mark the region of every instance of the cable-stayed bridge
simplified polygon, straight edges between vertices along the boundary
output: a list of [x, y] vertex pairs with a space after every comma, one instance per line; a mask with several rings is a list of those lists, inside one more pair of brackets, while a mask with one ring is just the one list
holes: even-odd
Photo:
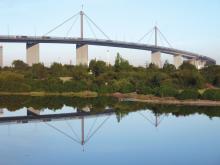
[[[199, 69], [203, 68], [206, 64], [216, 64], [215, 60], [209, 57], [200, 54], [178, 49], [173, 48], [166, 38], [162, 33], [157, 26], [156, 26], [142, 37], [138, 42], [134, 43], [135, 42], [130, 42], [111, 40], [109, 36], [104, 33], [99, 26], [97, 26], [95, 22], [82, 11], [72, 16], [57, 26], [52, 29], [48, 32], [41, 36], [35, 36], [13, 35], [0, 35], [0, 42], [19, 43], [26, 43], [26, 61], [30, 67], [31, 66], [36, 63], [40, 63], [39, 46], [40, 43], [49, 43], [72, 44], [76, 44], [76, 65], [88, 65], [89, 61], [88, 60], [88, 45], [102, 46], [122, 48], [126, 48], [133, 49], [151, 51], [151, 62], [160, 68], [162, 67], [161, 54], [162, 53], [174, 56], [174, 64], [177, 68], [183, 63], [183, 59], [188, 61]], [[68, 22], [74, 20], [72, 24], [65, 37], [53, 37], [49, 35]], [[78, 18], [80, 15], [80, 37], [70, 37], [68, 36]], [[84, 20], [86, 20], [89, 26], [95, 37], [96, 38], [84, 38]], [[154, 35], [155, 44], [144, 44], [140, 42], [147, 36], [153, 33]], [[94, 31], [92, 25], [103, 35], [106, 39], [97, 39]], [[164, 40], [169, 46], [167, 47], [158, 45], [158, 40], [160, 34]], [[0, 47], [0, 65], [2, 65], [2, 51], [2, 47]]]

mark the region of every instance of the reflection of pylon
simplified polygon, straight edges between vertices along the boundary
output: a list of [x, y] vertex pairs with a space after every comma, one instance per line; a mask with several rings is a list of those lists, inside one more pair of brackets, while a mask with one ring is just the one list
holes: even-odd
[[2, 109], [0, 109], [0, 117], [4, 115], [4, 110]]
[[111, 115], [107, 116], [105, 120], [99, 125], [98, 126], [95, 130], [93, 130], [97, 120], [97, 118], [96, 118], [89, 131], [86, 137], [85, 136], [85, 117], [83, 116], [80, 117], [81, 123], [81, 139], [79, 138], [71, 125], [66, 121], [66, 122], [74, 134], [76, 138], [75, 138], [62, 130], [58, 128], [53, 125], [52, 125], [47, 122], [43, 122], [47, 125], [58, 132], [75, 142], [81, 145], [84, 153], [85, 149], [85, 144], [89, 142], [89, 141], [100, 129], [106, 122], [110, 117], [110, 116]]
[[156, 112], [154, 113], [155, 117], [155, 120], [153, 121], [146, 117], [143, 113], [139, 112], [139, 114], [151, 124], [157, 128], [157, 126], [158, 128], [161, 123], [163, 119], [162, 117], [164, 117], [164, 115], [160, 115], [160, 114]]
[[84, 127], [84, 117], [82, 117], [81, 122], [81, 145], [83, 146], [85, 143], [84, 130], [85, 132]]

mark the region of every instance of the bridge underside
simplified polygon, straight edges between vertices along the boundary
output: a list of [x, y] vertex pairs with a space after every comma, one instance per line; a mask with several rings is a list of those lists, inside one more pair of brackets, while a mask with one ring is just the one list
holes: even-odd
[[51, 43], [72, 44], [76, 44], [76, 64], [79, 65], [88, 65], [88, 45], [107, 46], [112, 47], [127, 48], [141, 50], [151, 51], [152, 53], [152, 63], [156, 64], [158, 67], [162, 67], [160, 53], [164, 53], [166, 54], [173, 55], [174, 57], [174, 64], [177, 68], [178, 67], [180, 66], [182, 62], [182, 58], [184, 58], [190, 60], [192, 64], [196, 66], [197, 68], [201, 68], [205, 66], [205, 64], [216, 64], [215, 60], [206, 56], [204, 56], [186, 51], [170, 48], [158, 46], [144, 44], [118, 41], [106, 40], [95, 39], [69, 38], [44, 37], [34, 36], [36, 37], [30, 36], [0, 36], [0, 42], [19, 43], [26, 43], [27, 45], [27, 62], [30, 66], [36, 63], [40, 63], [39, 56], [39, 43]]

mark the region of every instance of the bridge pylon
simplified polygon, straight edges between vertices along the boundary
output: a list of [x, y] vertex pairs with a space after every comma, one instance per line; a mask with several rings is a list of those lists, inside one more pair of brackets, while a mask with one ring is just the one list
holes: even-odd
[[[83, 65], [88, 66], [88, 45], [82, 44], [77, 44], [76, 47], [76, 65]], [[83, 39], [84, 37], [84, 12], [82, 11], [80, 11], [80, 31], [81, 35], [80, 38]]]
[[176, 68], [177, 70], [183, 63], [183, 59], [181, 55], [175, 55], [173, 56], [174, 60], [174, 65]]
[[[159, 68], [163, 67], [162, 66], [161, 56], [161, 52], [157, 51], [152, 51], [151, 56], [151, 63], [155, 65]], [[155, 47], [159, 46], [158, 45], [158, 41], [157, 43], [158, 39], [157, 41], [158, 35], [158, 27], [156, 26], [154, 27], [155, 39]]]
[[27, 42], [26, 47], [26, 60], [28, 65], [31, 66], [34, 64], [40, 63], [40, 50], [39, 45], [38, 43], [34, 43], [30, 42], [32, 43]]

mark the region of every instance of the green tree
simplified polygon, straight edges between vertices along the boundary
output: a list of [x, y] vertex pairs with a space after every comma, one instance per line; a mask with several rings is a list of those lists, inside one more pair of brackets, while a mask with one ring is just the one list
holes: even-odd
[[0, 91], [13, 92], [25, 92], [30, 91], [30, 86], [26, 83], [23, 75], [21, 74], [11, 72], [7, 71], [5, 72], [0, 73]]
[[64, 71], [62, 64], [58, 63], [53, 63], [50, 68], [51, 75], [55, 77], [61, 77], [63, 74], [63, 69]]
[[127, 60], [123, 59], [118, 52], [115, 60], [115, 62], [114, 67], [116, 72], [123, 71], [125, 70], [128, 71], [132, 69], [132, 67]]
[[175, 71], [176, 69], [176, 67], [174, 65], [170, 64], [169, 63], [166, 59], [164, 66], [163, 65], [163, 70], [168, 73], [171, 73]]
[[178, 68], [181, 70], [189, 70], [194, 71], [198, 69], [193, 65], [188, 62], [183, 62], [183, 64]]
[[28, 69], [28, 65], [22, 61], [20, 60], [14, 60], [12, 64], [12, 66], [13, 66], [15, 70], [24, 70]]
[[108, 68], [105, 62], [104, 61], [100, 61], [92, 60], [91, 61], [89, 65], [89, 68], [95, 76], [96, 77], [97, 77], [103, 73], [105, 73], [108, 69]]
[[48, 71], [46, 67], [42, 64], [38, 63], [40, 64], [33, 64], [32, 69], [32, 77], [35, 79], [45, 79], [48, 75]]

